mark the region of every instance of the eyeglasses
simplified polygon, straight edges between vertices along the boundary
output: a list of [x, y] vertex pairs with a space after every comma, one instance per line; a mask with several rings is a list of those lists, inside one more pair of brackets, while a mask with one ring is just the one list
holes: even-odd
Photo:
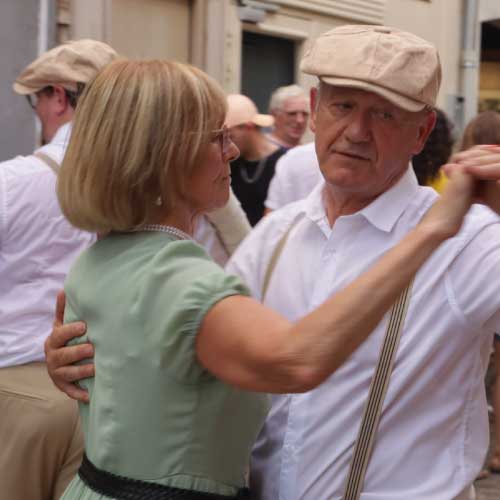
[[[30, 106], [35, 111], [39, 100], [42, 95], [46, 95], [51, 96], [54, 92], [54, 87], [50, 86], [47, 86], [34, 93], [25, 96]], [[70, 105], [75, 109], [77, 100], [83, 89], [83, 84], [77, 83], [78, 91], [74, 92], [64, 89], [65, 94], [68, 100]]]
[[217, 141], [219, 142], [222, 154], [224, 157], [229, 154], [232, 143], [230, 134], [229, 129], [225, 124], [221, 129], [215, 130], [213, 132], [213, 141]]
[[34, 110], [36, 110], [37, 105], [39, 96], [36, 94], [31, 94], [29, 95], [25, 95], [26, 98], [30, 107]]

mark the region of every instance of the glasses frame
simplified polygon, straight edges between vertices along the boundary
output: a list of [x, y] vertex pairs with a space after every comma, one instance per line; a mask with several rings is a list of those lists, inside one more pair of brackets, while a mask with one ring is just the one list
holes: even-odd
[[214, 140], [218, 140], [221, 150], [223, 157], [227, 157], [229, 155], [232, 142], [229, 128], [226, 124], [220, 129], [212, 131], [213, 137], [214, 135]]
[[[54, 86], [47, 86], [32, 94], [25, 95], [29, 105], [32, 109], [32, 110], [36, 111], [36, 109], [39, 97], [43, 94], [52, 95], [54, 91]], [[64, 89], [65, 94], [70, 104], [74, 108], [76, 108], [76, 104], [79, 96], [83, 89], [83, 84], [78, 84], [77, 82], [77, 86], [81, 85], [76, 92], [74, 92]], [[34, 100], [36, 96], [36, 101]]]

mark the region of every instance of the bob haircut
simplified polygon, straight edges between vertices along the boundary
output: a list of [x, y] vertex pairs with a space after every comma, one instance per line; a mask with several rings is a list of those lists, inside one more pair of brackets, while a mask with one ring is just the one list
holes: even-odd
[[76, 110], [71, 137], [58, 178], [57, 193], [63, 213], [74, 226], [92, 232], [127, 231], [149, 222], [155, 215], [168, 213], [174, 208], [176, 197], [186, 192], [187, 180], [213, 137], [213, 132], [223, 126], [227, 107], [225, 95], [217, 83], [197, 68], [177, 62], [157, 60], [130, 61], [118, 60], [103, 68], [85, 90]]
[[466, 127], [461, 141], [460, 150], [464, 150], [476, 145], [486, 144], [491, 145], [496, 145], [500, 144], [500, 114], [494, 111], [486, 111], [479, 114], [473, 119], [469, 123]]

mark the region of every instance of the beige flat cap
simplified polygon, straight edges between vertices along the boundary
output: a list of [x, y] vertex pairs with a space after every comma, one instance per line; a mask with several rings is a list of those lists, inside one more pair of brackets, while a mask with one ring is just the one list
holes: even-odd
[[225, 124], [229, 127], [235, 126], [250, 122], [255, 124], [260, 127], [269, 127], [274, 124], [274, 120], [273, 116], [265, 114], [259, 114], [256, 106], [252, 100], [246, 96], [239, 94], [231, 94], [227, 96], [228, 110], [226, 117]]
[[316, 40], [301, 62], [301, 70], [305, 73], [318, 76], [322, 82], [336, 86], [351, 87], [376, 93], [402, 108], [414, 112], [421, 110], [427, 106], [434, 107], [441, 82], [441, 67], [437, 50], [431, 43], [411, 33], [384, 26], [348, 25], [336, 28], [325, 33]]
[[118, 57], [117, 53], [105, 43], [88, 39], [83, 39], [76, 41], [69, 41], [46, 52], [26, 67], [17, 78], [13, 86], [15, 92], [22, 95], [32, 94], [48, 86], [60, 85], [71, 91], [77, 91], [76, 83], [87, 83], [92, 80], [99, 70]]

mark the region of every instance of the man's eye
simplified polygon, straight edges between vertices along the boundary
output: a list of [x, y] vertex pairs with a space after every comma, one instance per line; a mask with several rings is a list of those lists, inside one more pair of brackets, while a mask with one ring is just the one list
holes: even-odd
[[376, 118], [382, 121], [391, 121], [394, 119], [394, 115], [390, 112], [381, 110], [377, 110], [373, 113], [375, 117]]
[[343, 102], [338, 102], [336, 103], [332, 103], [331, 108], [332, 111], [337, 112], [343, 112], [351, 110], [353, 106], [349, 103]]

